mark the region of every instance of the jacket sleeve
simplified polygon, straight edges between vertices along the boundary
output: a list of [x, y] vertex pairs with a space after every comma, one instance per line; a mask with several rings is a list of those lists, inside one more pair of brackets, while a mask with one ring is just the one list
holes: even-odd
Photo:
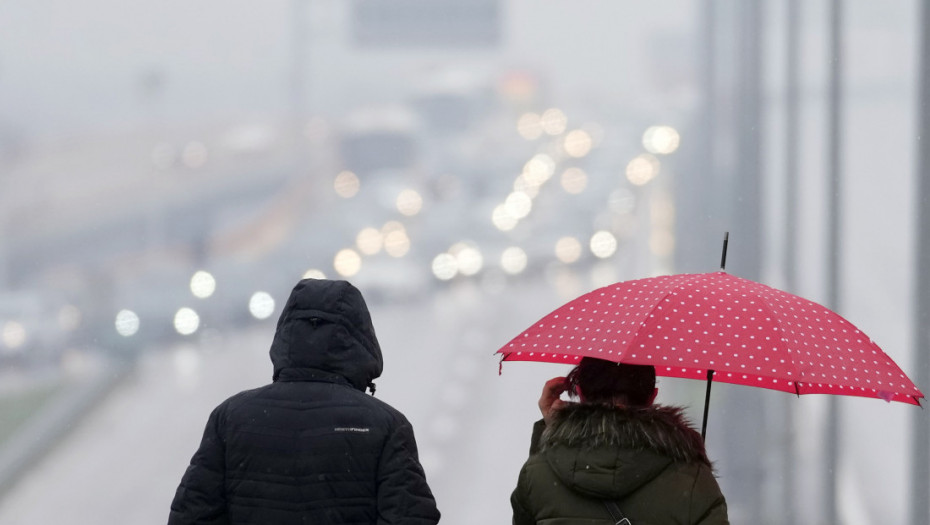
[[[535, 525], [535, 519], [527, 507], [524, 496], [525, 488], [526, 465], [524, 465], [519, 475], [518, 484], [511, 495], [511, 505], [513, 513], [512, 522], [513, 525]], [[540, 443], [542, 435], [546, 427], [544, 419], [540, 419], [534, 423], [532, 431], [529, 453], [531, 456], [539, 452]]]
[[219, 427], [220, 423], [221, 407], [217, 407], [210, 415], [200, 444], [182, 478], [170, 507], [168, 525], [223, 525], [228, 523], [225, 493], [225, 447]]
[[729, 525], [726, 501], [712, 472], [709, 468], [701, 468], [695, 482], [692, 492], [691, 514], [697, 518], [693, 521], [696, 525]]
[[525, 501], [525, 479], [526, 467], [524, 466], [520, 473], [517, 486], [512, 493], [510, 498], [512, 510], [512, 525], [535, 525], [536, 521], [531, 511], [529, 510]]
[[412, 426], [402, 415], [400, 421], [386, 441], [379, 463], [377, 492], [378, 524], [406, 524], [433, 525], [439, 522], [440, 514], [418, 458], [418, 452]]

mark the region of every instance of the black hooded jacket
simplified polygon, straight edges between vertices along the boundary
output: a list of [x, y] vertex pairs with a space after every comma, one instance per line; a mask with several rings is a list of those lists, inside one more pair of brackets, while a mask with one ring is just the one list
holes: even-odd
[[436, 524], [440, 516], [419, 460], [412, 426], [400, 412], [363, 391], [382, 373], [382, 355], [365, 301], [358, 289], [344, 281], [304, 279], [295, 286], [281, 314], [270, 352], [274, 370], [272, 384], [234, 395], [216, 407], [210, 416], [200, 446], [183, 476], [171, 506], [168, 525], [199, 524]]

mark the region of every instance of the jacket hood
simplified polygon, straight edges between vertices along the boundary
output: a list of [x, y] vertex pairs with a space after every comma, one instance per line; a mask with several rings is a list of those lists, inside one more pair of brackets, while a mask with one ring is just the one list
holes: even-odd
[[652, 480], [673, 463], [697, 463], [711, 466], [706, 454], [702, 439], [683, 416], [681, 408], [658, 406], [636, 408], [609, 406], [590, 403], [571, 403], [556, 412], [552, 423], [542, 435], [541, 452], [552, 469], [563, 482], [577, 492], [605, 499], [620, 499]]
[[[383, 368], [382, 355], [367, 306], [359, 290], [346, 281], [313, 279], [303, 279], [294, 287], [279, 318], [270, 353], [274, 369], [273, 380], [277, 381], [282, 371], [290, 369], [316, 370], [333, 374], [343, 377], [356, 388], [363, 391], [373, 380], [381, 375]], [[288, 374], [289, 376], [310, 377], [305, 373]]]

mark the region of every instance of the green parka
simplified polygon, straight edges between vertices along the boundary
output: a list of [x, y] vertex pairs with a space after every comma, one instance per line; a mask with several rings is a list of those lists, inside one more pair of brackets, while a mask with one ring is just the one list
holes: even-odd
[[715, 478], [700, 435], [690, 427], [679, 408], [658, 406], [631, 408], [582, 403], [572, 403], [558, 410], [549, 429], [540, 421], [535, 427], [531, 455], [520, 472], [518, 484], [511, 497], [514, 525], [594, 525], [614, 523], [603, 501], [614, 501], [633, 525], [728, 525], [726, 503]]

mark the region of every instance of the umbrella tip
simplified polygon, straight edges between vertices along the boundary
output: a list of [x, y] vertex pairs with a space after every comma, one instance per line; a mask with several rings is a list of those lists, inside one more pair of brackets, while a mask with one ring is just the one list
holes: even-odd
[[729, 232], [727, 231], [724, 236], [722, 253], [720, 266], [720, 270], [723, 271], [725, 270], [727, 251], [728, 240]]

